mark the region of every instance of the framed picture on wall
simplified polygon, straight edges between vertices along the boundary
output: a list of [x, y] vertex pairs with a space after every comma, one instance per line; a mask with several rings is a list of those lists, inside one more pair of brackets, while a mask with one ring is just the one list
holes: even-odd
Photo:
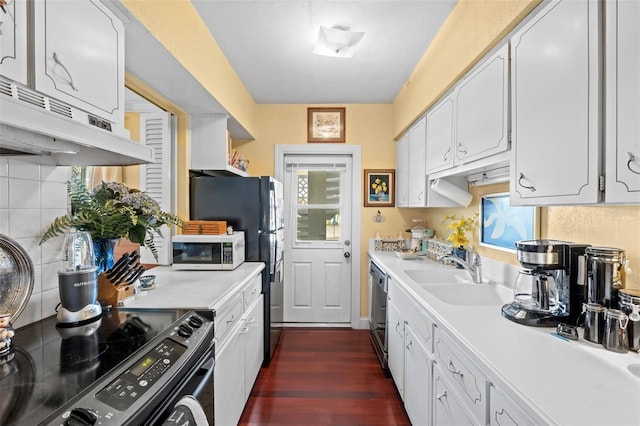
[[511, 206], [508, 193], [482, 195], [479, 216], [480, 220], [479, 233], [480, 245], [496, 249], [515, 252], [515, 242], [519, 240], [539, 239], [539, 227], [538, 208], [530, 206]]
[[395, 170], [391, 169], [364, 169], [364, 197], [364, 207], [391, 207], [395, 206]]
[[345, 131], [346, 127], [345, 116], [345, 107], [319, 107], [317, 108], [308, 108], [308, 142], [341, 143], [345, 143]]

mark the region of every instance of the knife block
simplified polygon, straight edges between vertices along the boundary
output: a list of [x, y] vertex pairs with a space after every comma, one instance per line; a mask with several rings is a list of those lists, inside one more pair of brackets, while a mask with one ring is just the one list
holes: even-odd
[[122, 306], [125, 299], [134, 295], [135, 293], [135, 284], [131, 284], [125, 285], [121, 284], [117, 286], [107, 278], [103, 273], [98, 276], [98, 299], [102, 305], [110, 305], [114, 307]]

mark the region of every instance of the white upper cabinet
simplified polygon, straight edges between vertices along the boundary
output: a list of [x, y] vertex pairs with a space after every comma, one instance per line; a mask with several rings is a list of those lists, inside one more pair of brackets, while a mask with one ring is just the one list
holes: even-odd
[[460, 80], [448, 94], [427, 112], [426, 161], [426, 173], [431, 174], [443, 171], [494, 155], [508, 150], [510, 145], [509, 136], [509, 48], [506, 44], [479, 62], [470, 73]]
[[190, 114], [190, 129], [191, 133], [190, 150], [190, 170], [195, 170], [214, 175], [237, 175], [245, 177], [250, 176], [248, 173], [230, 165], [229, 160], [231, 145], [228, 137], [227, 126], [228, 118], [226, 114]]
[[422, 117], [409, 129], [397, 143], [396, 150], [396, 207], [452, 207], [458, 205], [451, 200], [431, 190], [426, 174], [426, 163], [425, 159], [427, 147], [426, 143], [427, 117]]
[[454, 100], [453, 95], [447, 95], [426, 113], [426, 124], [427, 128], [426, 145], [426, 171], [428, 174], [449, 168], [453, 165], [453, 157], [452, 148], [454, 140]]
[[606, 178], [605, 195], [605, 202], [623, 203], [627, 202], [640, 203], [640, 2], [636, 1], [611, 0], [606, 2], [605, 17], [606, 80], [605, 129], [605, 174]]
[[409, 207], [424, 207], [426, 202], [426, 181], [425, 158], [426, 120], [423, 116], [417, 123], [413, 125], [408, 134], [408, 155], [409, 171], [408, 175], [409, 199]]
[[6, 13], [0, 13], [0, 28], [2, 32], [0, 35], [0, 74], [10, 79], [25, 85], [28, 83], [27, 40], [28, 31], [27, 22], [27, 2], [23, 0], [14, 1], [4, 6]]
[[600, 125], [599, 66], [599, 3], [595, 1], [555, 0], [546, 5], [511, 37], [512, 121], [513, 160], [511, 166], [511, 203], [515, 205], [572, 204], [598, 203], [599, 197], [600, 155], [601, 129]]
[[396, 207], [408, 207], [409, 203], [409, 137], [407, 133], [396, 143]]
[[34, 1], [34, 73], [35, 89], [42, 93], [69, 104], [89, 113], [116, 123], [124, 123], [124, 28], [120, 20], [99, 1], [94, 0], [76, 1], [50, 0]]
[[508, 45], [506, 44], [497, 51], [488, 57], [458, 84], [455, 94], [456, 117], [455, 136], [454, 165], [463, 164], [505, 151], [509, 149], [508, 120], [509, 108], [509, 70]]

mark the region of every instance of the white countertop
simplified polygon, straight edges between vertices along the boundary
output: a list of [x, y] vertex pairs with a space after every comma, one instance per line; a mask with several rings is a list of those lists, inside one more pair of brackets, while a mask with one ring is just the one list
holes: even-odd
[[[630, 372], [629, 367], [640, 374], [640, 354], [631, 352], [624, 354], [611, 352], [596, 344], [583, 340], [581, 333], [579, 341], [565, 341], [551, 335], [555, 327], [530, 327], [512, 322], [501, 315], [501, 304], [478, 306], [469, 305], [463, 306], [446, 303], [434, 296], [410, 278], [404, 271], [422, 269], [446, 271], [462, 271], [451, 266], [445, 266], [423, 258], [415, 260], [401, 260], [392, 252], [370, 251], [371, 258], [396, 281], [401, 283], [432, 315], [436, 322], [454, 336], [469, 355], [500, 389], [507, 387], [523, 402], [549, 423], [565, 425], [640, 425], [640, 378]], [[511, 291], [499, 285], [500, 293], [512, 298]], [[491, 286], [496, 283], [484, 283], [479, 285]]]
[[141, 292], [125, 303], [124, 308], [129, 309], [214, 309], [220, 305], [253, 277], [264, 269], [265, 265], [261, 262], [245, 262], [234, 270], [228, 271], [194, 271], [174, 270], [169, 266], [156, 267], [148, 270], [143, 275], [156, 275], [156, 288]]

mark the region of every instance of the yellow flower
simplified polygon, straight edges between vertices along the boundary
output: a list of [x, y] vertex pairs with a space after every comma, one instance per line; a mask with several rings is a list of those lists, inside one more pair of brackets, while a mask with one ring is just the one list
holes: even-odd
[[450, 221], [448, 228], [453, 230], [453, 231], [446, 240], [452, 243], [456, 246], [464, 246], [470, 243], [466, 235], [469, 231], [471, 231], [478, 218], [478, 212], [473, 217], [465, 218], [462, 216], [458, 217], [457, 215], [446, 215], [442, 222]]

